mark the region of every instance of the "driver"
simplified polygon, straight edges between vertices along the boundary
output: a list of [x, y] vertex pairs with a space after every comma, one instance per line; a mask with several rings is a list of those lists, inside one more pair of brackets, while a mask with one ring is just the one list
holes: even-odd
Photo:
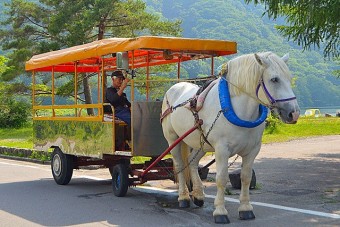
[[[125, 88], [126, 88], [128, 83], [130, 80], [129, 79], [124, 77], [122, 71], [116, 70], [111, 74], [112, 82], [112, 86], [111, 86], [106, 89], [105, 100], [106, 103], [110, 103], [114, 108], [115, 116], [123, 121], [128, 124], [129, 128], [130, 127], [131, 121], [131, 112], [130, 110], [131, 104], [127, 98], [126, 93], [124, 93]], [[104, 112], [107, 113], [112, 114], [112, 110], [110, 106], [104, 106]]]

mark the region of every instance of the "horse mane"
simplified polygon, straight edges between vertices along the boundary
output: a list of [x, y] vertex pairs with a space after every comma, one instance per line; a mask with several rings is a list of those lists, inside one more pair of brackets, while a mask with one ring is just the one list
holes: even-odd
[[[256, 59], [254, 54], [246, 54], [233, 59], [228, 62], [227, 77], [228, 82], [230, 82], [230, 89], [231, 95], [239, 95], [243, 91], [249, 93], [255, 92], [258, 82], [265, 69], [263, 66], [258, 63]], [[265, 57], [270, 63], [270, 65], [274, 67], [283, 72], [286, 77], [290, 79], [290, 73], [288, 67], [280, 57], [275, 54], [271, 52], [263, 52], [261, 53], [257, 53], [258, 56]]]

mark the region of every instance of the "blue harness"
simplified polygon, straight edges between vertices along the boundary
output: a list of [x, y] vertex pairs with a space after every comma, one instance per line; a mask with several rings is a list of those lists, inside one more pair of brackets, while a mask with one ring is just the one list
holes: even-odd
[[221, 78], [218, 85], [219, 96], [221, 108], [226, 119], [231, 123], [240, 127], [251, 128], [257, 127], [258, 126], [264, 122], [267, 117], [268, 113], [268, 109], [264, 106], [260, 104], [259, 106], [260, 116], [257, 120], [253, 121], [246, 121], [239, 118], [238, 118], [233, 109], [230, 97], [228, 85], [227, 81], [223, 78]]

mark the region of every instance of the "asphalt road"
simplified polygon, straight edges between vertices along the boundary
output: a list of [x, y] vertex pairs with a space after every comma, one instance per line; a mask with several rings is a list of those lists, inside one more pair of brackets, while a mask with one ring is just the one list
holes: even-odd
[[[212, 215], [213, 209], [213, 199], [216, 192], [214, 182], [205, 182], [206, 201], [202, 208], [198, 208], [193, 205], [188, 209], [181, 209], [177, 208], [176, 186], [170, 181], [161, 181], [147, 182], [147, 186], [152, 186], [157, 188], [130, 188], [126, 197], [120, 198], [115, 197], [112, 193], [109, 173], [107, 169], [91, 170], [75, 170], [74, 175], [69, 185], [63, 186], [55, 184], [49, 166], [4, 159], [0, 159], [0, 226], [128, 226], [215, 226]], [[330, 136], [294, 141], [283, 143], [264, 145], [254, 167], [257, 176], [258, 190], [251, 190], [251, 197], [254, 208], [256, 219], [251, 221], [242, 221], [238, 219], [237, 202], [239, 191], [228, 187], [231, 195], [227, 196], [227, 207], [231, 222], [230, 226], [340, 226], [340, 136]], [[240, 167], [240, 160], [237, 160], [230, 170]], [[208, 180], [214, 178], [214, 165], [211, 169]], [[203, 162], [208, 162], [212, 157], [206, 157]]]

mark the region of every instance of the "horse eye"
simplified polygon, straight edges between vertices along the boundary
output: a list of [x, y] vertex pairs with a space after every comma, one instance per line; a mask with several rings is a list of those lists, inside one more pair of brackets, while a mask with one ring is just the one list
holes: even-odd
[[280, 82], [279, 81], [279, 78], [275, 77], [271, 79], [271, 82], [276, 83]]

